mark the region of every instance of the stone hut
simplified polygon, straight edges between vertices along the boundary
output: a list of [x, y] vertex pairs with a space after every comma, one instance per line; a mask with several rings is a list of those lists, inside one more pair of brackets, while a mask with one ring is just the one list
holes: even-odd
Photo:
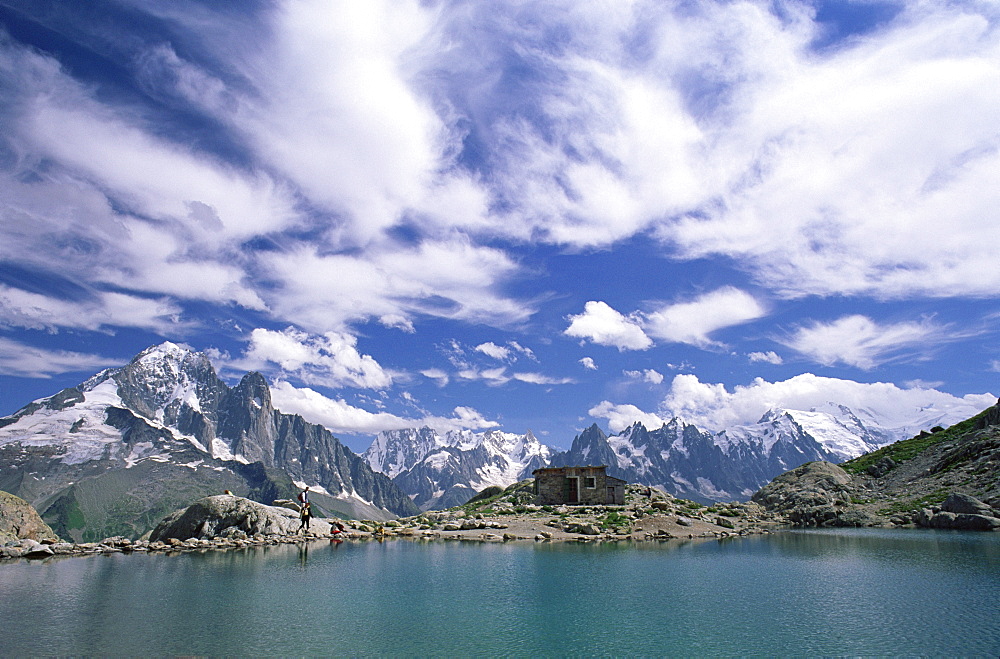
[[606, 475], [606, 466], [575, 466], [571, 467], [552, 467], [533, 470], [536, 501], [537, 505], [623, 505], [624, 501], [626, 481]]

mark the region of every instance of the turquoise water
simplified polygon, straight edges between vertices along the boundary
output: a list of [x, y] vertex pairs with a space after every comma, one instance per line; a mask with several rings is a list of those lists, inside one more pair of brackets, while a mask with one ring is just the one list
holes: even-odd
[[1, 655], [176, 655], [180, 654], [237, 655], [792, 655], [845, 654], [1000, 655], [1000, 534], [917, 531], [852, 530], [800, 532], [718, 541], [623, 544], [485, 544], [458, 542], [317, 543], [204, 554], [95, 556], [0, 564], [0, 651]]

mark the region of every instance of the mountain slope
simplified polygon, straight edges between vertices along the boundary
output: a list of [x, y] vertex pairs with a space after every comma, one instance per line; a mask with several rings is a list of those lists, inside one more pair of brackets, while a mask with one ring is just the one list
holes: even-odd
[[478, 433], [467, 431], [440, 434], [428, 428], [382, 432], [362, 456], [374, 470], [387, 474], [423, 510], [446, 508], [463, 503], [479, 491], [490, 486], [504, 487], [530, 476], [533, 470], [546, 465], [553, 450], [537, 441], [530, 431], [523, 435], [493, 431]]
[[807, 526], [841, 526], [916, 525], [943, 528], [1000, 528], [1000, 433], [1000, 405], [998, 404], [965, 421], [893, 443], [837, 466], [823, 463], [804, 465], [780, 476], [754, 494], [753, 500], [786, 517], [790, 523]]
[[890, 440], [892, 432], [878, 426], [870, 419], [867, 424], [845, 406], [828, 405], [826, 409], [805, 411], [777, 409], [767, 412], [757, 423], [732, 427], [714, 434], [700, 429], [677, 418], [652, 431], [637, 423], [617, 435], [606, 436], [595, 424], [575, 438], [570, 450], [553, 456], [552, 466], [606, 464], [610, 475], [633, 482], [658, 487], [671, 494], [703, 502], [730, 501], [748, 497], [772, 478], [792, 467], [814, 460], [839, 462], [876, 448]]
[[258, 372], [245, 375], [232, 389], [219, 379], [206, 356], [167, 342], [143, 351], [124, 367], [103, 371], [78, 386], [37, 401], [0, 420], [0, 488], [29, 500], [61, 535], [78, 540], [118, 535], [138, 536], [167, 513], [197, 498], [229, 489], [241, 495], [257, 497], [265, 504], [278, 497], [291, 497], [297, 487], [308, 485], [315, 489], [313, 501], [324, 510], [344, 515], [381, 519], [416, 512], [412, 502], [385, 475], [377, 474], [324, 428], [274, 409], [266, 381]]

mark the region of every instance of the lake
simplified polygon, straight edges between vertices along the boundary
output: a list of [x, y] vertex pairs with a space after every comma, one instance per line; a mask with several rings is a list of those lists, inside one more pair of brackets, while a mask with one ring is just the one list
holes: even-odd
[[517, 655], [1000, 655], [1000, 533], [860, 529], [786, 532], [725, 540], [628, 544], [419, 542], [403, 540], [333, 544], [322, 542], [223, 552], [89, 556], [0, 563], [0, 655], [13, 655]]

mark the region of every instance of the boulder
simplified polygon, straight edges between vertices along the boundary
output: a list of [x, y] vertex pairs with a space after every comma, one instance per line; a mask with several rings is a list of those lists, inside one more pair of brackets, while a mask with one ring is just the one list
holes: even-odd
[[941, 505], [940, 511], [958, 514], [968, 514], [995, 517], [996, 513], [989, 505], [967, 494], [955, 493], [951, 493]]
[[891, 457], [886, 456], [876, 463], [869, 466], [866, 470], [867, 474], [876, 478], [880, 478], [898, 465]]
[[858, 526], [862, 521], [856, 516], [842, 517], [849, 507], [850, 497], [850, 475], [840, 467], [828, 462], [818, 461], [805, 464], [777, 477], [753, 495], [752, 501], [763, 505], [766, 510], [784, 515], [795, 526]]
[[568, 533], [575, 533], [585, 535], [599, 535], [601, 532], [599, 528], [594, 524], [589, 522], [575, 522], [567, 525], [565, 529]]
[[201, 498], [186, 508], [176, 511], [162, 520], [151, 533], [150, 542], [193, 539], [210, 539], [221, 535], [227, 537], [238, 536], [237, 530], [248, 536], [282, 534], [294, 531], [299, 527], [298, 515], [287, 508], [264, 505], [244, 498], [230, 495], [219, 495]]
[[13, 540], [28, 539], [40, 542], [44, 540], [58, 540], [58, 537], [49, 525], [44, 522], [39, 514], [27, 501], [6, 492], [0, 491], [0, 544]]
[[989, 531], [1000, 530], [1000, 517], [992, 507], [970, 495], [958, 493], [952, 493], [945, 500], [940, 507], [922, 509], [916, 516], [915, 521], [919, 526], [942, 529], [969, 530]]

